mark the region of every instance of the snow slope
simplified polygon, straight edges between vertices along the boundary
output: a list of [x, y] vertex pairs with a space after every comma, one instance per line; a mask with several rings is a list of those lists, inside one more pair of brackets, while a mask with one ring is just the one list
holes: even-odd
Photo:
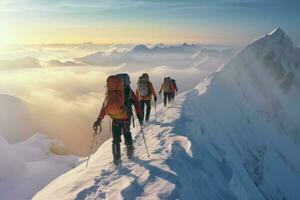
[[1, 162], [0, 169], [0, 200], [29, 200], [37, 192], [59, 175], [75, 167], [78, 162], [78, 158], [71, 156], [61, 156], [51, 153], [54, 144], [58, 150], [57, 146], [62, 145], [58, 141], [50, 140], [45, 136], [40, 134], [36, 134], [25, 141], [12, 145], [7, 143], [5, 139], [0, 134], [0, 158]]
[[[39, 125], [34, 119], [32, 110], [30, 109], [31, 105], [24, 101], [15, 97], [8, 95], [0, 94], [0, 106], [1, 110], [0, 115], [0, 132], [9, 143], [13, 143], [21, 141], [29, 137], [39, 129]], [[17, 121], [17, 125], [12, 123], [16, 123]]]
[[18, 173], [18, 171], [21, 171], [24, 166], [24, 163], [20, 160], [17, 158], [16, 154], [4, 138], [0, 135], [0, 158], [1, 162], [0, 173], [0, 180], [1, 180], [7, 177]]
[[167, 108], [158, 107], [157, 118], [153, 115], [151, 121], [144, 129], [151, 156], [148, 161], [141, 134], [138, 128], [133, 129], [136, 149], [136, 157], [129, 162], [123, 154], [123, 167], [115, 168], [111, 162], [111, 141], [105, 142], [92, 157], [88, 168], [83, 164], [59, 177], [34, 196], [34, 200], [55, 199], [65, 200], [100, 199], [246, 199], [288, 199], [295, 200], [300, 199], [300, 147], [299, 142], [300, 118], [299, 101], [300, 97], [299, 80], [299, 56], [287, 35], [281, 29], [277, 29], [271, 33], [255, 41], [225, 65], [217, 72], [202, 82], [195, 88], [176, 97], [176, 101], [172, 102]]

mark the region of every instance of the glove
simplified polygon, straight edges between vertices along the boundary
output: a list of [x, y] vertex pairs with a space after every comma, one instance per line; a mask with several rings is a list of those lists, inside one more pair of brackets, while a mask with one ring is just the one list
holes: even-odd
[[140, 124], [141, 125], [143, 125], [143, 116], [140, 115], [137, 117]]
[[154, 102], [157, 102], [157, 97], [155, 96], [154, 98]]
[[97, 130], [100, 125], [101, 127], [101, 122], [99, 118], [94, 122], [93, 127], [94, 131], [96, 131]]

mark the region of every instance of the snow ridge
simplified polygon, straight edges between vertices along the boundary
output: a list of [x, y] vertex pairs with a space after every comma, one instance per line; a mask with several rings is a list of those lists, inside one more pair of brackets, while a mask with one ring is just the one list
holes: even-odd
[[137, 126], [133, 131], [137, 157], [129, 162], [123, 154], [123, 166], [119, 168], [113, 167], [111, 152], [111, 140], [104, 143], [92, 157], [88, 170], [83, 164], [58, 178], [38, 193], [32, 198], [37, 200], [50, 199], [70, 200], [95, 199], [223, 199], [300, 199], [299, 184], [300, 186], [300, 148], [299, 144], [300, 118], [299, 102], [300, 97], [298, 55], [289, 38], [281, 29], [277, 29], [271, 33], [255, 41], [247, 47], [210, 77], [203, 81], [195, 88], [176, 97], [176, 101], [172, 102], [167, 108], [158, 107], [157, 116], [152, 115], [150, 123], [145, 127], [145, 133], [151, 156], [148, 161], [140, 131]]
[[[90, 165], [87, 170], [83, 164], [59, 178], [37, 194], [33, 199], [45, 199], [49, 198], [62, 199], [132, 199], [139, 197], [153, 199], [175, 199], [179, 196], [175, 189], [177, 184], [179, 184], [177, 176], [175, 172], [171, 170], [167, 163], [169, 159], [170, 154], [173, 150], [173, 144], [185, 150], [187, 155], [192, 156], [191, 143], [185, 137], [173, 134], [172, 131], [175, 125], [175, 119], [169, 115], [180, 117], [180, 108], [175, 106], [170, 106], [168, 110], [159, 106], [157, 114], [158, 118], [155, 120], [153, 115], [151, 122], [145, 128], [147, 143], [151, 149], [151, 159], [148, 160], [140, 130], [137, 128], [133, 129], [136, 151], [134, 160], [127, 160], [126, 155], [122, 154], [123, 162], [123, 167], [117, 168], [112, 164], [111, 151], [111, 140], [104, 143], [92, 157], [90, 161]], [[68, 185], [69, 181], [74, 183]]]

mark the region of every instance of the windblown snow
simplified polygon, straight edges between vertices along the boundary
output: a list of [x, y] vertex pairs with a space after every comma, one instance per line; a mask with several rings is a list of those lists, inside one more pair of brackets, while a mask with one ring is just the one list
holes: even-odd
[[50, 182], [58, 176], [73, 168], [78, 164], [78, 160], [76, 157], [72, 156], [63, 155], [64, 152], [62, 144], [57, 141], [48, 139], [47, 137], [41, 134], [36, 134], [23, 142], [11, 145], [0, 135], [0, 158], [1, 162], [0, 167], [0, 200], [26, 200], [31, 199], [33, 195], [44, 187]]
[[287, 35], [280, 28], [253, 42], [214, 74], [202, 82], [195, 88], [176, 97], [175, 101], [166, 108], [159, 106], [156, 115], [152, 115], [151, 121], [144, 128], [146, 139], [151, 155], [148, 160], [139, 126], [133, 129], [136, 150], [135, 159], [129, 160], [122, 154], [123, 163], [122, 167], [116, 167], [112, 164], [111, 141], [105, 142], [91, 158], [88, 169], [83, 164], [59, 177], [34, 196], [34, 200], [58, 199], [62, 200], [107, 199], [181, 199], [189, 200], [198, 199], [281, 199], [295, 200], [300, 199], [300, 108], [299, 104], [300, 96], [300, 55]]

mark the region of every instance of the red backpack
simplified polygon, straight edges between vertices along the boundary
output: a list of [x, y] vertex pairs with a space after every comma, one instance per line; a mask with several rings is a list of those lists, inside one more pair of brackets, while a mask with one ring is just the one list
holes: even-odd
[[123, 79], [119, 76], [113, 75], [114, 76], [109, 76], [107, 79], [107, 87], [106, 98], [104, 104], [104, 109], [107, 115], [114, 119], [124, 119], [128, 117], [127, 113], [127, 109], [125, 105], [125, 87]]

